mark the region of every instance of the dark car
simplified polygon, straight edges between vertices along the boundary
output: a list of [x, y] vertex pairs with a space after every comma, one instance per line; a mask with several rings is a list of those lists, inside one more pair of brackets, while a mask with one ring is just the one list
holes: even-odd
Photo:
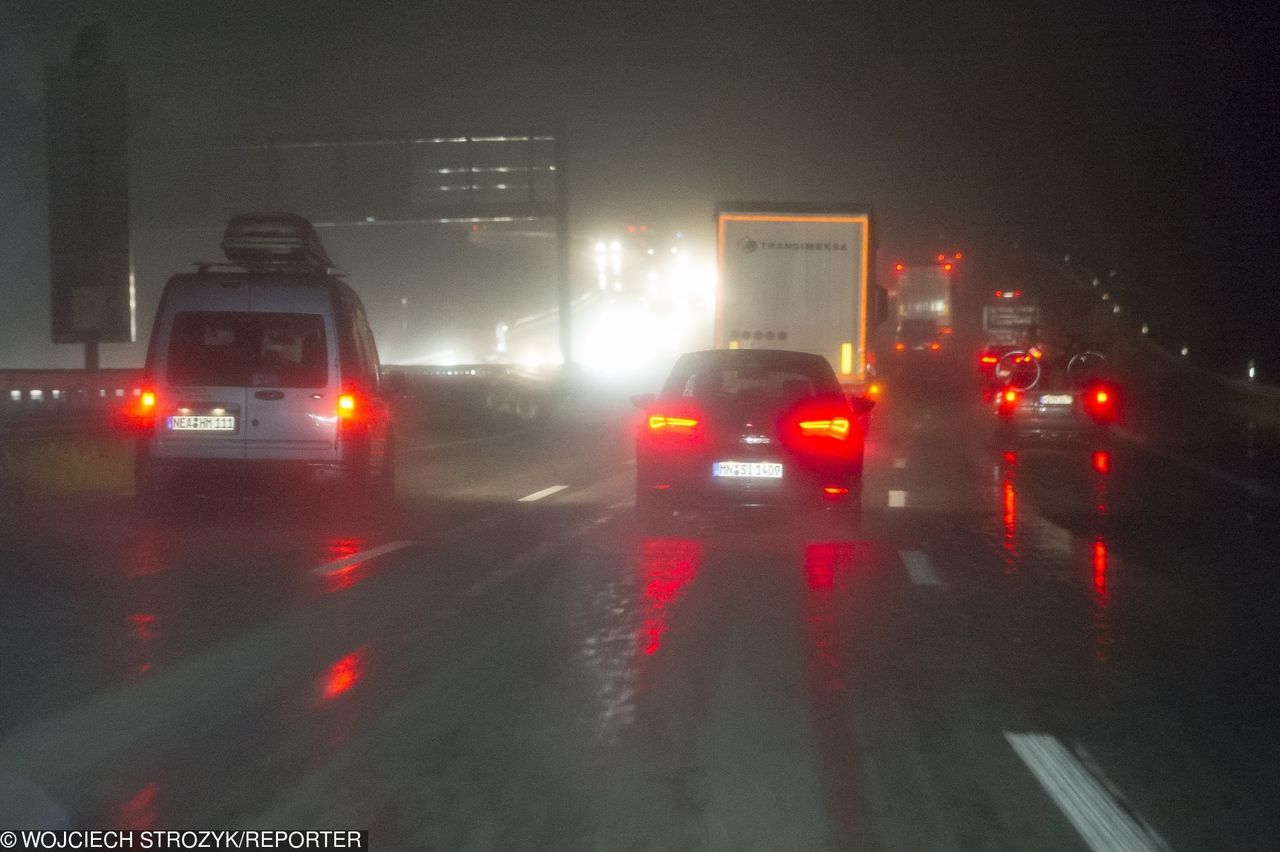
[[1035, 346], [1025, 350], [1014, 350], [1001, 355], [994, 374], [1004, 382], [993, 401], [1001, 433], [1006, 438], [1059, 438], [1102, 437], [1111, 426], [1119, 421], [1122, 410], [1120, 387], [1108, 374], [1105, 356], [1092, 350], [1070, 354], [1046, 352]]
[[636, 502], [642, 514], [660, 514], [674, 507], [720, 503], [747, 505], [804, 502], [851, 505], [860, 501], [864, 438], [860, 419], [874, 404], [861, 398], [850, 404], [829, 362], [819, 355], [780, 350], [710, 350], [681, 355], [659, 394], [634, 397], [633, 401], [645, 411], [638, 429]]

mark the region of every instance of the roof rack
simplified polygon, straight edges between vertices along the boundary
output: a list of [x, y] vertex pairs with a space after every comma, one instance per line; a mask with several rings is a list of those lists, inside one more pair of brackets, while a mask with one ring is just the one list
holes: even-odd
[[267, 270], [307, 272], [326, 274], [332, 269], [333, 265], [312, 224], [305, 218], [296, 214], [277, 212], [273, 213], [248, 213], [235, 216], [227, 224], [221, 246], [226, 257], [234, 265], [253, 271]]

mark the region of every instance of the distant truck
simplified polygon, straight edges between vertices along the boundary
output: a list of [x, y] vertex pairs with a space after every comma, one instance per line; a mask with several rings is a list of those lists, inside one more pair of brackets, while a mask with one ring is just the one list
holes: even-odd
[[724, 349], [784, 349], [823, 355], [830, 361], [843, 387], [853, 396], [865, 395], [869, 387], [868, 338], [873, 327], [887, 317], [887, 294], [871, 280], [876, 260], [871, 208], [858, 204], [809, 204], [766, 202], [723, 202], [716, 207], [718, 284], [713, 347]]
[[937, 263], [925, 265], [910, 265], [897, 270], [897, 320], [899, 324], [922, 321], [932, 321], [940, 334], [949, 334], [952, 327], [950, 264]]

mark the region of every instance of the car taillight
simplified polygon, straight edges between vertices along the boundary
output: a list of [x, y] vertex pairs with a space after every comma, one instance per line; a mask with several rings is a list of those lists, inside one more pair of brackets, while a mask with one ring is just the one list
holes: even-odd
[[1084, 399], [1085, 408], [1093, 419], [1101, 424], [1115, 420], [1117, 415], [1117, 402], [1115, 390], [1106, 386], [1095, 385], [1086, 389]]
[[834, 417], [829, 419], [814, 419], [802, 420], [797, 423], [798, 428], [802, 436], [807, 437], [825, 436], [845, 441], [849, 436], [850, 430], [850, 420], [846, 417]]
[[941, 347], [940, 342], [936, 341], [930, 342], [930, 351], [939, 351]]
[[675, 433], [692, 433], [700, 423], [696, 418], [671, 416], [659, 414], [649, 415], [648, 422], [651, 431], [666, 430]]
[[1018, 401], [1018, 392], [1012, 389], [1006, 389], [1001, 396], [1001, 403], [1005, 406], [1012, 406]]
[[905, 351], [906, 346], [904, 342], [899, 341], [894, 344], [895, 351]]
[[988, 354], [985, 354], [980, 357], [980, 363], [986, 365], [995, 365], [999, 360], [997, 356]]

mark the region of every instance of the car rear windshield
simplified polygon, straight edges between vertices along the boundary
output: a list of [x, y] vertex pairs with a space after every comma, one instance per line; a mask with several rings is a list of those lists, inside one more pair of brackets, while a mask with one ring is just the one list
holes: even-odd
[[829, 368], [824, 371], [806, 364], [771, 362], [763, 360], [734, 363], [716, 359], [700, 363], [688, 363], [674, 372], [664, 389], [664, 394], [704, 400], [731, 399], [752, 399], [788, 402], [807, 397], [841, 394], [840, 386]]
[[193, 311], [176, 313], [170, 340], [167, 378], [170, 385], [306, 388], [325, 387], [328, 379], [327, 350], [323, 317], [316, 314]]

